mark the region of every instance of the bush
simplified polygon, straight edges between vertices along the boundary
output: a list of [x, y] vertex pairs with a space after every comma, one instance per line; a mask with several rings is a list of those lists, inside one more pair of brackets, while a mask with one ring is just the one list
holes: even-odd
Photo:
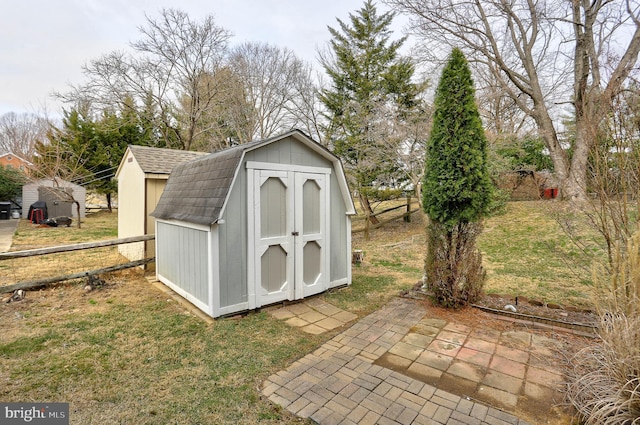
[[482, 257], [476, 246], [476, 240], [482, 230], [482, 226], [479, 222], [469, 223], [459, 223], [451, 229], [440, 223], [431, 220], [427, 229], [427, 252], [425, 262], [425, 270], [429, 271], [425, 277], [426, 288], [434, 297], [437, 303], [448, 308], [457, 308], [467, 304], [476, 302], [481, 296], [485, 277], [485, 273], [482, 267]]
[[622, 424], [627, 425], [640, 424], [640, 231], [637, 231], [624, 247], [619, 243], [609, 270], [602, 267], [594, 269], [595, 294], [594, 299], [601, 317], [599, 330], [600, 342], [578, 352], [572, 362], [573, 367], [571, 372], [567, 395], [586, 425], [594, 424], [605, 425]]
[[481, 263], [481, 255], [476, 246], [476, 240], [482, 229], [482, 220], [492, 212], [494, 189], [488, 172], [487, 155], [487, 143], [475, 99], [475, 91], [470, 69], [462, 51], [454, 48], [443, 71], [436, 93], [433, 126], [427, 145], [422, 193], [423, 197], [423, 209], [431, 221], [427, 231], [427, 254], [425, 262], [425, 272], [426, 286], [434, 295], [439, 305], [455, 308], [479, 299], [484, 282], [484, 274]]
[[640, 316], [628, 317], [624, 314], [611, 314], [602, 316], [599, 334], [602, 342], [579, 351], [572, 361], [573, 368], [571, 372], [567, 395], [569, 400], [577, 410], [585, 425], [635, 425], [640, 423]]

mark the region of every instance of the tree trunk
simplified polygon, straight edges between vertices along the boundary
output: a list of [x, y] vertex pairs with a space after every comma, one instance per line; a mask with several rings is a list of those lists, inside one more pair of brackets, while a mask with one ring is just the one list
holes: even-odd
[[563, 199], [574, 201], [583, 201], [587, 199], [588, 188], [587, 187], [587, 171], [589, 158], [589, 154], [595, 142], [595, 134], [589, 131], [590, 124], [584, 118], [576, 123], [576, 140], [571, 160], [571, 166], [567, 177], [561, 189]]
[[423, 205], [422, 198], [422, 187], [421, 182], [422, 184], [422, 179], [412, 179], [412, 182], [414, 186], [414, 190], [415, 196], [418, 202], [418, 203], [421, 210]]
[[379, 221], [375, 216], [370, 204], [368, 197], [360, 192], [359, 191], [358, 198], [365, 215], [372, 224], [378, 224]]
[[109, 213], [112, 213], [112, 196], [111, 192], [107, 192], [106, 195], [107, 206]]

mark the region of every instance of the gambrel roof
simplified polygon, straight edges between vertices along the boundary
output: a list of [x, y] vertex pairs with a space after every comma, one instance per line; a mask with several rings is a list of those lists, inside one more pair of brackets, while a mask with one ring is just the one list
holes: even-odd
[[235, 146], [176, 166], [171, 174], [155, 210], [151, 215], [156, 218], [167, 220], [173, 219], [203, 225], [209, 225], [215, 223], [221, 218], [224, 207], [243, 157], [248, 152], [289, 137], [293, 137], [333, 163], [341, 183], [340, 189], [351, 213], [355, 213], [340, 160], [334, 154], [299, 130], [293, 130], [284, 134], [268, 139]]

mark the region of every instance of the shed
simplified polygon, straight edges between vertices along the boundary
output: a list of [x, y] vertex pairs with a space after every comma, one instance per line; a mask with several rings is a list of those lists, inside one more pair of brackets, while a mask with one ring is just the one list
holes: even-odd
[[76, 207], [73, 202], [69, 202], [70, 198], [76, 200], [80, 206], [80, 218], [86, 217], [86, 189], [81, 186], [65, 180], [57, 179], [42, 179], [26, 184], [22, 188], [22, 218], [28, 219], [29, 210], [29, 206], [38, 201], [46, 201], [49, 217], [68, 216], [78, 219], [78, 212]]
[[233, 147], [175, 167], [153, 215], [156, 219], [156, 275], [158, 279], [212, 317], [236, 313], [287, 300], [298, 300], [351, 282], [351, 217], [355, 211], [340, 160], [325, 148], [297, 129], [280, 136]]
[[[118, 237], [122, 238], [154, 234], [155, 230], [155, 220], [150, 214], [155, 208], [169, 176], [174, 166], [189, 160], [205, 155], [207, 153], [132, 145], [128, 145], [115, 175], [118, 182]], [[143, 259], [149, 254], [153, 254], [155, 250], [155, 245], [153, 241], [119, 245], [119, 252], [131, 261]]]
[[547, 198], [547, 194], [551, 188], [557, 192], [550, 177], [549, 173], [533, 171], [533, 170], [522, 169], [520, 170], [505, 172], [500, 174], [497, 183], [498, 188], [507, 193], [512, 201], [523, 201], [538, 200], [542, 198]]

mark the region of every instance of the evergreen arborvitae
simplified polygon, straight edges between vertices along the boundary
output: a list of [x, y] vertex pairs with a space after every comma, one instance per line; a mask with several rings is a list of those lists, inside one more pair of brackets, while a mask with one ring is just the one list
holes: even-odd
[[440, 304], [450, 307], [456, 307], [476, 300], [481, 294], [484, 277], [480, 254], [475, 245], [475, 241], [482, 228], [482, 218], [488, 215], [493, 189], [487, 167], [486, 139], [474, 96], [475, 92], [470, 70], [463, 54], [459, 49], [454, 49], [442, 73], [436, 94], [433, 126], [427, 148], [423, 186], [423, 207], [430, 220], [428, 231], [428, 246], [425, 267], [426, 284]]

